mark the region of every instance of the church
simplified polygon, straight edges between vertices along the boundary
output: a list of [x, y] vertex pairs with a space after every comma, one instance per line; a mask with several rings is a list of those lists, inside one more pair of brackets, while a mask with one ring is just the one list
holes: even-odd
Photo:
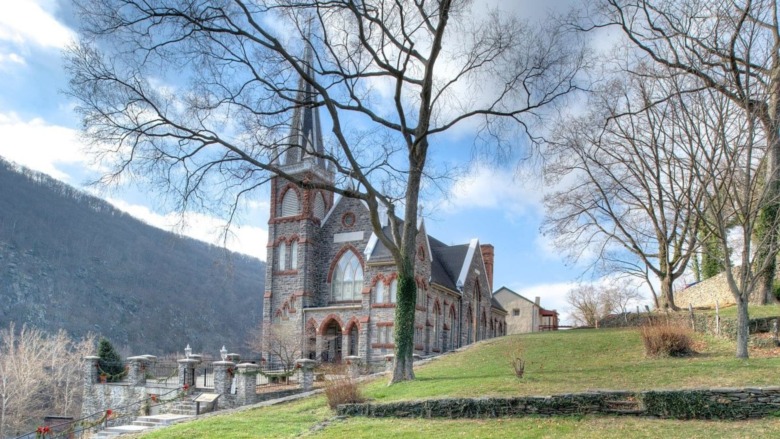
[[[315, 189], [304, 189], [281, 177], [271, 179], [270, 212], [268, 230], [266, 286], [264, 294], [263, 321], [300, 335], [305, 357], [325, 362], [339, 362], [345, 356], [359, 356], [365, 362], [381, 362], [385, 355], [393, 353], [397, 276], [394, 260], [371, 228], [367, 206], [360, 200], [334, 196], [331, 192]], [[424, 220], [419, 220], [415, 274], [417, 286], [414, 341], [416, 355], [434, 355], [506, 333], [506, 312], [492, 296], [494, 248], [475, 239], [459, 245], [448, 245], [428, 235]], [[276, 164], [287, 175], [297, 178], [333, 183], [334, 175], [322, 158], [304, 151], [324, 152], [319, 113], [316, 106], [301, 106], [294, 111], [291, 130], [294, 145], [278, 157]], [[312, 87], [301, 80], [299, 101], [315, 95]]]

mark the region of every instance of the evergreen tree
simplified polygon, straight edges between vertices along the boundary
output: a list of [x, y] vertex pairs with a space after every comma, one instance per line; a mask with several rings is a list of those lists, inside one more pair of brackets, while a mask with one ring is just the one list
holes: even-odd
[[108, 382], [113, 382], [120, 381], [124, 375], [124, 366], [121, 357], [110, 342], [106, 338], [101, 338], [99, 342], [98, 350], [100, 373], [101, 375], [106, 374]]

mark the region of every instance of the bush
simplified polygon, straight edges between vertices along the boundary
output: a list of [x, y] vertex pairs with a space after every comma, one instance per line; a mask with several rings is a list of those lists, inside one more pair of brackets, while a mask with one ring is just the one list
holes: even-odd
[[338, 405], [344, 404], [359, 403], [366, 401], [358, 387], [358, 383], [351, 378], [346, 372], [345, 368], [329, 369], [330, 374], [326, 374], [325, 393], [330, 408], [335, 410]]
[[686, 356], [693, 353], [692, 346], [692, 331], [688, 328], [680, 325], [659, 323], [640, 327], [640, 332], [645, 348], [645, 352], [647, 356], [655, 357], [660, 356]]
[[525, 366], [525, 360], [523, 359], [524, 353], [522, 346], [518, 346], [513, 350], [508, 352], [507, 356], [510, 364], [517, 378], [523, 378], [524, 374]]

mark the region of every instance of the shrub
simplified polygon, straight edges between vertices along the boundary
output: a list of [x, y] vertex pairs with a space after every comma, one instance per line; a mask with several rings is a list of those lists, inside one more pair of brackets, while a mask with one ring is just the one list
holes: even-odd
[[359, 388], [358, 383], [347, 374], [345, 367], [329, 369], [330, 373], [326, 375], [325, 388], [325, 393], [330, 409], [336, 409], [337, 405], [355, 403], [360, 403], [366, 401]]
[[523, 349], [520, 345], [514, 349], [508, 352], [507, 356], [517, 378], [523, 378], [524, 374], [525, 365], [525, 361], [523, 358]]
[[640, 333], [643, 340], [646, 355], [651, 357], [664, 356], [686, 356], [693, 353], [692, 344], [692, 332], [689, 328], [678, 325], [666, 323], [646, 325], [640, 328]]
[[101, 375], [106, 375], [109, 382], [117, 382], [121, 380], [126, 373], [121, 357], [110, 342], [104, 338], [100, 338], [98, 349], [99, 363], [99, 371]]

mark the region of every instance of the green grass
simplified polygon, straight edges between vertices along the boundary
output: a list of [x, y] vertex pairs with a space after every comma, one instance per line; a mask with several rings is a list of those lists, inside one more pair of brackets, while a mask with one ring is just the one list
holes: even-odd
[[[577, 330], [504, 337], [484, 342], [462, 352], [448, 355], [416, 369], [417, 380], [388, 387], [386, 377], [364, 385], [364, 394], [375, 402], [442, 397], [537, 395], [575, 392], [590, 389], [625, 389], [629, 390], [713, 386], [752, 386], [777, 385], [780, 358], [735, 359], [733, 342], [697, 336], [698, 355], [687, 358], [645, 359], [639, 333], [634, 330]], [[214, 416], [164, 429], [143, 437], [152, 439], [229, 437], [234, 438], [262, 438], [307, 436], [335, 438], [380, 437], [605, 437], [767, 437], [780, 434], [780, 419], [738, 422], [674, 421], [592, 416], [564, 418], [513, 418], [489, 420], [446, 420], [353, 418], [335, 421], [322, 396], [292, 403], [226, 415]], [[514, 376], [506, 354], [522, 346], [527, 363], [526, 377], [520, 380]], [[328, 425], [320, 429], [311, 429], [329, 418]]]
[[[774, 304], [769, 305], [762, 305], [764, 306], [750, 305], [748, 308], [748, 314], [750, 318], [759, 318], [780, 316], [780, 305]], [[737, 314], [737, 308], [735, 304], [727, 307], [722, 307], [719, 311], [722, 318], [736, 318]], [[714, 316], [715, 310], [704, 311]]]

